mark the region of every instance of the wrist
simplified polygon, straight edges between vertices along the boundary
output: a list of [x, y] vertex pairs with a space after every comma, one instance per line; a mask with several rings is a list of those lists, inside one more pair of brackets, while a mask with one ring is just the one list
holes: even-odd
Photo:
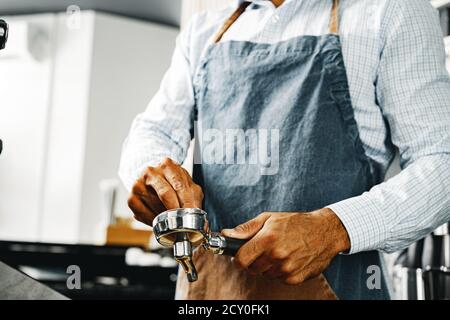
[[351, 247], [350, 239], [347, 231], [343, 224], [337, 215], [329, 208], [326, 208], [319, 211], [321, 216], [325, 221], [325, 225], [327, 226], [330, 242], [331, 248], [336, 255], [341, 253], [350, 251]]

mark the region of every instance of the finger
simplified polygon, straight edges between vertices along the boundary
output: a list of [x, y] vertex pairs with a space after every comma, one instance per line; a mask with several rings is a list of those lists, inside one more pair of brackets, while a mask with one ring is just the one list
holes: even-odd
[[152, 204], [152, 206], [151, 208], [154, 213], [158, 214], [166, 210], [166, 208], [162, 202], [159, 198], [156, 192], [153, 188], [146, 188], [148, 193], [148, 202]]
[[190, 186], [189, 191], [192, 192], [193, 196], [193, 202], [194, 202], [192, 206], [185, 205], [185, 207], [202, 208], [202, 204], [204, 197], [203, 191], [201, 186], [197, 184], [192, 180], [191, 176], [187, 170], [185, 168], [181, 167], [181, 168], [187, 177], [190, 182]]
[[271, 269], [273, 264], [272, 259], [265, 254], [263, 254], [257, 259], [249, 266], [249, 272], [252, 274], [257, 275], [261, 275], [265, 273], [267, 271]]
[[303, 271], [288, 277], [284, 279], [284, 282], [289, 285], [299, 285], [306, 281], [308, 278], [304, 272]]
[[171, 159], [167, 158], [161, 163], [160, 167], [165, 179], [166, 179], [175, 191], [180, 205], [180, 207], [192, 207], [194, 204], [194, 195], [190, 187], [190, 178], [185, 172], [182, 167], [175, 163]]
[[237, 267], [242, 269], [246, 269], [260, 257], [264, 253], [265, 249], [265, 242], [257, 235], [250, 240], [241, 247], [235, 256], [234, 261]]
[[[202, 208], [202, 207], [204, 196], [201, 186], [194, 183], [193, 182], [190, 188], [193, 195], [193, 205], [190, 207], [197, 208]], [[189, 207], [187, 204], [186, 207]]]
[[177, 195], [175, 191], [172, 187], [166, 180], [163, 175], [158, 172], [155, 168], [149, 167], [146, 174], [145, 181], [146, 186], [150, 186], [154, 189], [165, 208], [170, 209], [180, 208], [180, 206]]
[[155, 215], [137, 196], [131, 196], [128, 200], [128, 205], [133, 212], [135, 216], [136, 219], [146, 224], [151, 226]]
[[233, 229], [226, 229], [222, 230], [222, 234], [225, 236], [238, 239], [247, 239], [251, 238], [257, 234], [262, 228], [271, 215], [270, 213], [262, 213], [255, 218], [245, 223], [238, 226]]
[[158, 214], [165, 210], [165, 208], [154, 189], [151, 187], [147, 187], [143, 181], [138, 181], [133, 187], [133, 191], [132, 189], [133, 194], [137, 195], [144, 203], [153, 213]]

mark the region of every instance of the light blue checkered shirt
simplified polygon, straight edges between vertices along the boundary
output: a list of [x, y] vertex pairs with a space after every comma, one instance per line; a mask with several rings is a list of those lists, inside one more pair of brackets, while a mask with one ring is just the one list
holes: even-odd
[[[366, 153], [377, 165], [380, 177], [384, 176], [398, 148], [400, 153], [403, 171], [397, 176], [358, 197], [346, 200], [329, 206], [340, 218], [348, 231], [351, 241], [351, 253], [375, 249], [390, 252], [406, 247], [450, 219], [450, 80], [446, 70], [443, 40], [436, 12], [426, 0], [342, 0], [340, 8], [340, 32], [355, 114]], [[213, 36], [235, 8], [235, 5], [220, 11], [204, 13], [193, 18], [188, 28], [180, 35], [170, 68], [164, 78], [160, 89], [145, 111], [136, 118], [124, 146], [119, 175], [129, 189], [147, 165], [155, 165], [166, 155], [181, 163], [185, 159], [188, 147], [184, 136], [170, 134], [176, 129], [189, 128], [194, 101], [192, 80], [205, 49]], [[274, 43], [301, 35], [319, 35], [327, 33], [332, 0], [289, 0], [276, 9], [270, 1], [259, 0], [254, 2], [225, 35], [222, 41], [239, 40]]]

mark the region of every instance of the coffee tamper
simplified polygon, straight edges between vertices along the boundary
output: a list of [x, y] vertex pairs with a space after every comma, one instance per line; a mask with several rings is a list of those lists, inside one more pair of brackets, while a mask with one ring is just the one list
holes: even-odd
[[215, 254], [231, 256], [235, 255], [239, 249], [247, 240], [242, 240], [225, 237], [216, 232], [211, 232], [208, 225], [207, 212], [197, 208], [181, 208], [164, 211], [156, 217], [153, 222], [153, 231], [158, 242], [164, 247], [173, 248], [174, 258], [182, 267], [186, 273], [189, 282], [197, 281], [198, 277], [192, 257], [193, 250], [202, 245], [206, 250]]

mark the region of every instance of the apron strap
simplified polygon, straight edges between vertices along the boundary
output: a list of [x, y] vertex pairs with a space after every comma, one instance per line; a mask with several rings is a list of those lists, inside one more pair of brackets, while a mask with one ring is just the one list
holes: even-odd
[[338, 34], [339, 32], [339, 0], [332, 0], [333, 2], [330, 19], [329, 26], [329, 32], [332, 34]]
[[[228, 30], [238, 19], [245, 11], [251, 3], [250, 1], [243, 1], [239, 6], [227, 20], [214, 38], [213, 43], [219, 43], [223, 36]], [[339, 28], [339, 18], [338, 20], [339, 12], [339, 0], [332, 0], [333, 2], [332, 10], [329, 25], [330, 33], [334, 34], [338, 34]], [[278, 7], [283, 4], [284, 0], [271, 0], [277, 8]]]
[[214, 39], [214, 43], [219, 43], [223, 36], [227, 31], [237, 20], [251, 3], [246, 1], [242, 3], [240, 5], [233, 13], [228, 19], [222, 27], [217, 34]]

